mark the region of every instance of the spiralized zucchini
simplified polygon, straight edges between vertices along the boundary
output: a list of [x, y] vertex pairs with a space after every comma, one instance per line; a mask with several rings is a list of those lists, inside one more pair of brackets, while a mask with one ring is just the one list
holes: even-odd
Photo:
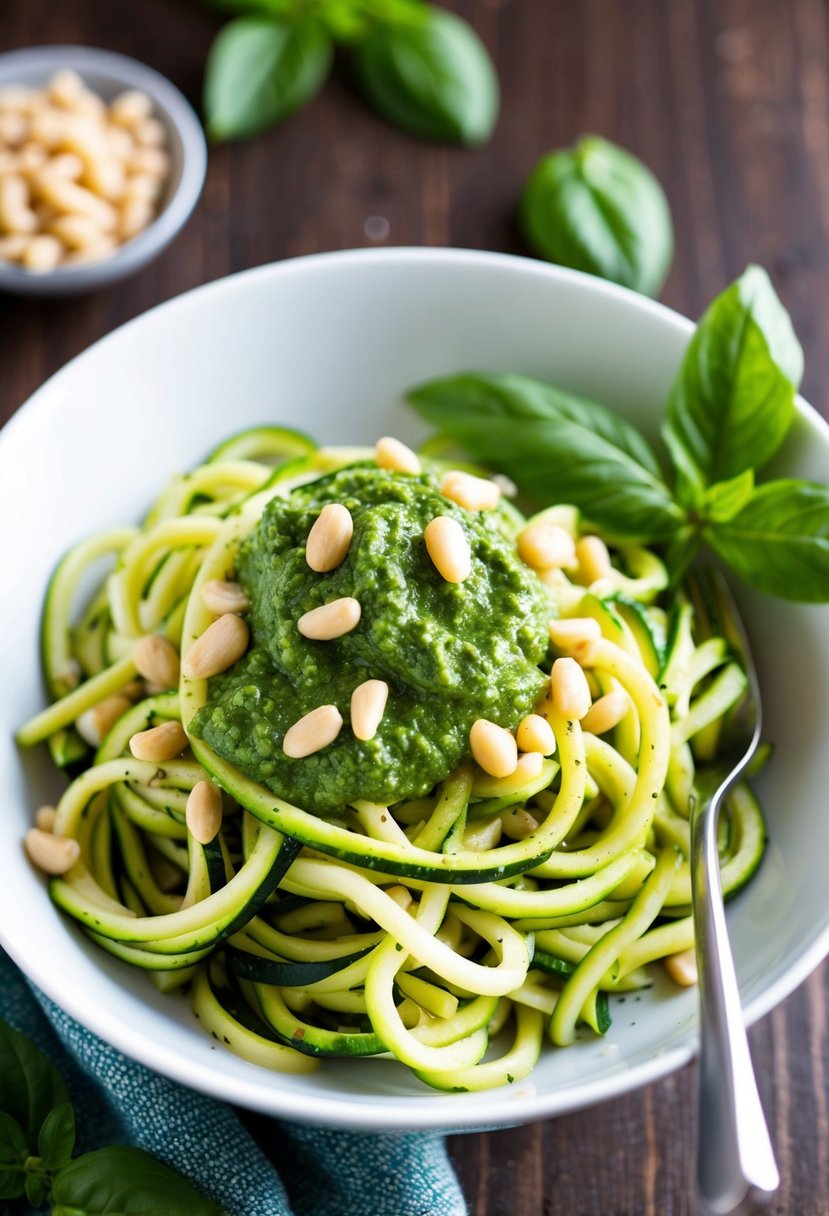
[[[214, 620], [199, 591], [207, 581], [227, 577], [236, 547], [271, 497], [373, 453], [352, 449], [318, 449], [303, 436], [277, 428], [262, 428], [235, 436], [158, 497], [140, 528], [119, 527], [77, 545], [58, 565], [47, 593], [42, 634], [45, 681], [52, 703], [19, 731], [22, 746], [48, 742], [54, 759], [73, 778], [57, 806], [54, 833], [79, 842], [78, 862], [50, 880], [50, 896], [103, 950], [148, 973], [165, 992], [188, 986], [194, 1013], [206, 1031], [246, 1060], [277, 1071], [306, 1072], [327, 1056], [395, 1057], [435, 1089], [472, 1091], [512, 1083], [532, 1071], [546, 1039], [563, 1047], [579, 1034], [608, 1032], [613, 994], [650, 986], [653, 965], [693, 946], [688, 858], [690, 802], [714, 775], [732, 714], [745, 691], [745, 675], [705, 605], [667, 587], [666, 571], [655, 553], [630, 545], [611, 547], [612, 566], [592, 580], [587, 565], [540, 575], [550, 591], [550, 617], [594, 619], [602, 637], [576, 650], [594, 699], [622, 693], [625, 711], [591, 733], [545, 696], [540, 706], [556, 737], [554, 756], [498, 780], [466, 761], [428, 796], [386, 807], [360, 801], [325, 819], [285, 802], [235, 769], [193, 736], [184, 756], [162, 763], [132, 758], [132, 735], [164, 722], [188, 724], [206, 696], [206, 681], [182, 679], [180, 689], [160, 690], [139, 679], [133, 652], [143, 635], [158, 634], [178, 649]], [[721, 833], [722, 877], [727, 897], [747, 883], [762, 858], [766, 830], [758, 804], [745, 783], [731, 793]], [[189, 792], [207, 778], [223, 788], [223, 825], [214, 840], [200, 845], [184, 821]], [[89, 713], [116, 693], [123, 699], [98, 746], [90, 749]], [[583, 526], [573, 507], [543, 512], [578, 538]], [[517, 535], [526, 522], [512, 504], [504, 504], [505, 524]], [[108, 556], [115, 565], [103, 578], [100, 563]]]

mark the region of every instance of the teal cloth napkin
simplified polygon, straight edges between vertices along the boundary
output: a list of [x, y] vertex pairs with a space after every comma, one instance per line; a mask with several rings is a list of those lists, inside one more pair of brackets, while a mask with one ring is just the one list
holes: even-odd
[[[162, 1159], [188, 1177], [232, 1216], [465, 1216], [467, 1210], [441, 1136], [424, 1133], [357, 1133], [303, 1126], [276, 1120], [257, 1124], [271, 1127], [266, 1156], [233, 1108], [182, 1087], [132, 1061], [83, 1028], [27, 982], [5, 953], [0, 950], [0, 1016], [30, 1038], [62, 1071], [78, 1116], [78, 1152], [118, 1143], [134, 1144]], [[2, 1216], [30, 1209], [0, 1202]]]

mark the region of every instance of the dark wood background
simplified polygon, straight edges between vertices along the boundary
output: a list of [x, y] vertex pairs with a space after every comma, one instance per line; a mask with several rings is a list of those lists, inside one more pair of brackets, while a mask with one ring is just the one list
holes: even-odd
[[[692, 316], [751, 260], [766, 265], [792, 315], [808, 356], [804, 393], [825, 414], [829, 351], [829, 17], [825, 0], [460, 0], [453, 6], [474, 23], [496, 58], [503, 85], [503, 111], [495, 137], [485, 150], [469, 152], [417, 143], [381, 124], [354, 95], [343, 63], [313, 105], [281, 128], [246, 144], [212, 149], [206, 190], [190, 225], [163, 257], [132, 280], [97, 295], [55, 304], [0, 298], [0, 421], [11, 413], [45, 378], [95, 339], [162, 300], [220, 276], [271, 260], [324, 250], [371, 245], [388, 222], [384, 244], [450, 245], [521, 252], [512, 214], [520, 187], [539, 154], [593, 131], [624, 144], [651, 165], [668, 190], [677, 230], [676, 258], [663, 300]], [[511, 1131], [455, 1138], [450, 1146], [474, 1216], [681, 1216], [689, 1211], [688, 1185], [692, 1161], [694, 1069], [690, 1068], [658, 1084], [591, 1111]], [[829, 1215], [829, 1127], [827, 1101], [829, 972], [825, 967], [752, 1033], [754, 1057], [780, 1160], [784, 1183], [773, 1211], [781, 1216]], [[1, 0], [0, 50], [43, 42], [92, 44], [134, 55], [165, 73], [197, 104], [205, 52], [222, 19], [189, 0]]]

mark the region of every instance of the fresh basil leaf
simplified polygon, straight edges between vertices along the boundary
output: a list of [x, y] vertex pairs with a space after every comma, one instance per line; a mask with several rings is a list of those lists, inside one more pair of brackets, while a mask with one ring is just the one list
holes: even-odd
[[683, 516], [660, 477], [657, 461], [643, 438], [629, 424], [600, 405], [528, 377], [471, 373], [434, 381], [409, 391], [408, 399], [421, 415], [461, 444], [470, 455], [489, 466], [507, 473], [524, 492], [543, 505], [566, 501], [578, 506], [590, 521], [606, 528], [612, 536], [654, 541], [670, 537], [683, 522]]
[[730, 521], [710, 525], [705, 532], [706, 541], [730, 568], [748, 583], [772, 595], [793, 601], [817, 603], [829, 601], [829, 488], [815, 483], [787, 479], [765, 483], [756, 490], [744, 508]]
[[0, 1111], [0, 1198], [17, 1198], [25, 1192], [25, 1174], [22, 1167], [28, 1155], [28, 1147], [25, 1133], [17, 1120], [7, 1113]]
[[54, 1213], [82, 1211], [87, 1216], [223, 1216], [221, 1207], [205, 1197], [186, 1179], [170, 1167], [139, 1149], [127, 1146], [116, 1146], [93, 1151], [73, 1160], [59, 1170], [54, 1179], [51, 1194]]
[[498, 117], [499, 89], [496, 72], [488, 53], [475, 31], [461, 18], [444, 10], [425, 5], [413, 8], [408, 18], [388, 24], [376, 23], [353, 49], [353, 64], [357, 79], [369, 102], [383, 117], [411, 134], [427, 139], [476, 146], [488, 141]]
[[702, 514], [706, 519], [716, 522], [726, 522], [735, 516], [750, 499], [754, 490], [754, 474], [752, 469], [748, 469], [730, 480], [718, 482], [708, 488], [703, 501]]
[[689, 344], [668, 401], [663, 434], [676, 470], [678, 498], [691, 508], [700, 506], [707, 485], [731, 479], [748, 469], [759, 470], [771, 458], [787, 434], [794, 417], [794, 397], [803, 372], [803, 355], [788, 315], [774, 291], [765, 270], [751, 265], [738, 280], [717, 297], [704, 314]]
[[648, 295], [658, 295], [667, 274], [673, 254], [673, 229], [669, 205], [660, 183], [641, 161], [617, 146], [597, 136], [584, 137], [575, 147], [549, 153], [538, 162], [524, 188], [518, 218], [529, 246], [545, 259], [613, 281]]
[[279, 122], [309, 101], [320, 89], [329, 71], [332, 55], [332, 43], [323, 26], [313, 19], [290, 23], [259, 16], [245, 16], [229, 22], [221, 31], [212, 46], [207, 60], [204, 91], [204, 105], [208, 132], [214, 140], [245, 138]]
[[0, 1020], [0, 1109], [18, 1122], [22, 1128], [31, 1152], [35, 1148], [38, 1134], [47, 1116], [54, 1106], [67, 1102], [69, 1096], [60, 1073], [29, 1039], [4, 1021]]
[[45, 1120], [38, 1136], [38, 1153], [45, 1168], [52, 1170], [64, 1165], [71, 1157], [75, 1142], [75, 1115], [71, 1103], [64, 1103], [53, 1108]]
[[25, 1176], [25, 1190], [26, 1198], [33, 1207], [38, 1208], [44, 1204], [48, 1193], [48, 1185], [46, 1181], [42, 1176], [30, 1173]]

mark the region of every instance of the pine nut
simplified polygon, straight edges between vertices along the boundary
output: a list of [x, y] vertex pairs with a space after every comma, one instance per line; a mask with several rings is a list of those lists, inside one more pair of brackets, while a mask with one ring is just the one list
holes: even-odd
[[29, 192], [27, 183], [22, 177], [15, 175], [5, 175], [0, 178], [0, 228], [9, 233], [30, 233], [37, 229], [37, 218], [29, 206]]
[[128, 696], [121, 694], [114, 694], [80, 715], [75, 723], [76, 730], [90, 746], [97, 749], [118, 719], [133, 705]]
[[73, 109], [78, 99], [86, 90], [82, 79], [77, 73], [69, 69], [65, 69], [54, 74], [49, 84], [48, 93], [51, 100], [57, 104], [68, 109]]
[[57, 812], [55, 807], [50, 805], [43, 805], [35, 812], [35, 825], [40, 831], [48, 833], [53, 832]]
[[148, 227], [155, 215], [154, 205], [148, 200], [131, 196], [124, 198], [119, 208], [118, 225], [118, 235], [121, 241], [125, 242], [131, 239]]
[[607, 546], [598, 536], [584, 536], [576, 543], [575, 550], [582, 578], [588, 586], [602, 578], [606, 577], [612, 573], [612, 567]]
[[692, 947], [684, 951], [668, 956], [663, 960], [666, 970], [673, 981], [680, 986], [687, 987], [695, 985], [698, 981], [698, 973], [695, 953], [695, 949]]
[[353, 521], [349, 509], [342, 504], [334, 503], [325, 506], [311, 528], [306, 543], [306, 561], [310, 568], [319, 573], [326, 573], [338, 567], [347, 555], [353, 535]]
[[84, 187], [65, 179], [53, 177], [46, 172], [42, 172], [38, 181], [39, 192], [44, 201], [50, 204], [60, 211], [85, 215], [94, 220], [106, 231], [115, 229], [117, 222], [117, 213], [111, 204]]
[[107, 200], [114, 201], [118, 200], [123, 196], [126, 181], [123, 165], [105, 149], [100, 152], [86, 155], [83, 176], [83, 184]]
[[16, 234], [0, 237], [0, 260], [19, 261], [25, 252], [31, 239], [30, 237], [22, 234]]
[[95, 221], [87, 216], [72, 214], [64, 214], [53, 217], [47, 224], [50, 233], [59, 238], [69, 249], [82, 250], [95, 247], [104, 235]]
[[17, 160], [18, 169], [21, 174], [28, 177], [38, 172], [46, 162], [48, 157], [47, 150], [37, 143], [31, 142], [26, 144], [20, 149]]
[[0, 142], [10, 147], [22, 144], [27, 136], [29, 128], [29, 121], [21, 112], [8, 111], [0, 113]]
[[32, 237], [21, 259], [21, 264], [30, 271], [37, 272], [45, 272], [54, 269], [59, 263], [64, 250], [63, 244], [54, 236], [43, 234]]
[[352, 597], [343, 597], [304, 613], [297, 622], [298, 631], [305, 637], [314, 640], [333, 640], [350, 632], [358, 625], [361, 615], [361, 604]]
[[36, 174], [34, 183], [35, 189], [39, 189], [42, 177], [46, 175], [73, 181], [81, 177], [84, 169], [84, 164], [80, 157], [73, 152], [64, 152], [41, 162], [38, 173]]
[[444, 477], [441, 484], [441, 493], [461, 507], [470, 511], [491, 511], [497, 508], [501, 494], [499, 486], [493, 481], [475, 476], [462, 471], [450, 471]]
[[351, 699], [350, 712], [352, 732], [359, 740], [368, 741], [374, 738], [383, 717], [389, 693], [389, 685], [383, 680], [371, 679], [364, 682], [354, 689]]
[[238, 615], [225, 613], [210, 625], [192, 645], [183, 659], [181, 667], [182, 674], [189, 679], [208, 678], [228, 669], [245, 653], [249, 640], [248, 626]]
[[390, 898], [404, 910], [408, 910], [412, 905], [414, 901], [412, 896], [408, 889], [399, 884], [391, 887], [385, 888], [385, 894]]
[[627, 714], [630, 708], [630, 701], [626, 693], [621, 689], [614, 689], [596, 700], [582, 720], [582, 729], [597, 735], [603, 734], [617, 726]]
[[291, 758], [303, 758], [319, 751], [334, 741], [339, 734], [344, 720], [335, 705], [322, 705], [306, 714], [289, 728], [283, 739], [283, 752]]
[[497, 485], [503, 496], [510, 498], [517, 496], [518, 492], [518, 488], [515, 482], [503, 473], [496, 473], [492, 475], [491, 481]]
[[213, 781], [201, 780], [192, 788], [186, 802], [186, 824], [189, 831], [199, 844], [206, 845], [213, 841], [221, 828], [223, 814], [221, 789]]
[[375, 445], [376, 460], [379, 467], [393, 471], [415, 475], [421, 473], [421, 463], [415, 452], [405, 444], [393, 437], [381, 437]]
[[152, 113], [152, 102], [146, 94], [138, 90], [128, 90], [118, 96], [109, 104], [109, 117], [112, 122], [120, 126], [130, 127], [149, 118]]
[[515, 738], [509, 731], [486, 719], [477, 719], [470, 731], [470, 745], [473, 757], [477, 763], [485, 772], [494, 777], [499, 778], [510, 776], [515, 772], [518, 762], [517, 746]]
[[122, 162], [129, 158], [134, 149], [134, 142], [130, 132], [121, 127], [111, 126], [105, 130], [105, 139], [110, 152]]
[[24, 838], [24, 846], [29, 858], [36, 867], [46, 874], [57, 876], [65, 874], [80, 859], [80, 845], [76, 839], [65, 837], [56, 837], [53, 833], [40, 830], [36, 827], [28, 830]]
[[135, 124], [132, 130], [132, 134], [139, 145], [153, 147], [162, 147], [166, 142], [166, 131], [164, 125], [160, 120], [153, 118], [148, 118]]
[[523, 529], [518, 538], [518, 552], [521, 559], [525, 564], [536, 570], [546, 570], [573, 566], [576, 559], [576, 546], [570, 534], [561, 525], [540, 521]]
[[516, 736], [518, 747], [525, 753], [539, 753], [542, 757], [552, 755], [556, 746], [555, 736], [548, 722], [538, 714], [530, 714], [523, 719], [518, 728]]
[[187, 746], [187, 737], [180, 722], [176, 721], [166, 721], [157, 726], [135, 734], [131, 738], [129, 742], [130, 751], [136, 759], [157, 762], [168, 761], [180, 755]]
[[68, 265], [75, 265], [86, 264], [97, 261], [111, 254], [117, 247], [115, 239], [103, 233], [98, 241], [83, 248], [67, 254], [64, 259], [64, 263]]
[[134, 199], [143, 199], [154, 203], [161, 192], [163, 181], [158, 176], [149, 174], [135, 174], [128, 178], [124, 189], [123, 201]]
[[500, 815], [504, 833], [509, 838], [515, 840], [525, 839], [538, 830], [539, 822], [524, 808], [517, 808], [513, 810], [504, 812]]
[[142, 638], [135, 648], [133, 656], [137, 670], [140, 676], [165, 690], [178, 688], [180, 672], [180, 658], [175, 648], [166, 638], [152, 633]]
[[457, 521], [447, 516], [437, 516], [427, 525], [424, 535], [428, 554], [439, 573], [447, 582], [456, 584], [464, 581], [471, 573], [471, 552], [469, 543], [461, 526]]
[[598, 622], [592, 618], [567, 618], [553, 620], [550, 624], [549, 629], [550, 639], [557, 648], [568, 651], [575, 651], [586, 643], [598, 640], [601, 636], [601, 628]]
[[166, 177], [169, 172], [170, 164], [168, 155], [162, 149], [155, 147], [135, 147], [126, 161], [126, 170], [132, 174], [147, 174], [162, 178]]
[[512, 775], [514, 779], [525, 780], [532, 780], [540, 775], [543, 767], [544, 757], [540, 752], [534, 751], [530, 751], [519, 755], [517, 765], [515, 771]]
[[550, 696], [554, 707], [569, 720], [581, 720], [589, 711], [591, 704], [590, 690], [583, 670], [572, 657], [563, 657], [555, 660], [552, 667]]
[[201, 592], [202, 600], [208, 610], [218, 615], [228, 613], [241, 614], [247, 612], [250, 606], [248, 597], [243, 588], [236, 582], [217, 580], [210, 580], [202, 586]]

